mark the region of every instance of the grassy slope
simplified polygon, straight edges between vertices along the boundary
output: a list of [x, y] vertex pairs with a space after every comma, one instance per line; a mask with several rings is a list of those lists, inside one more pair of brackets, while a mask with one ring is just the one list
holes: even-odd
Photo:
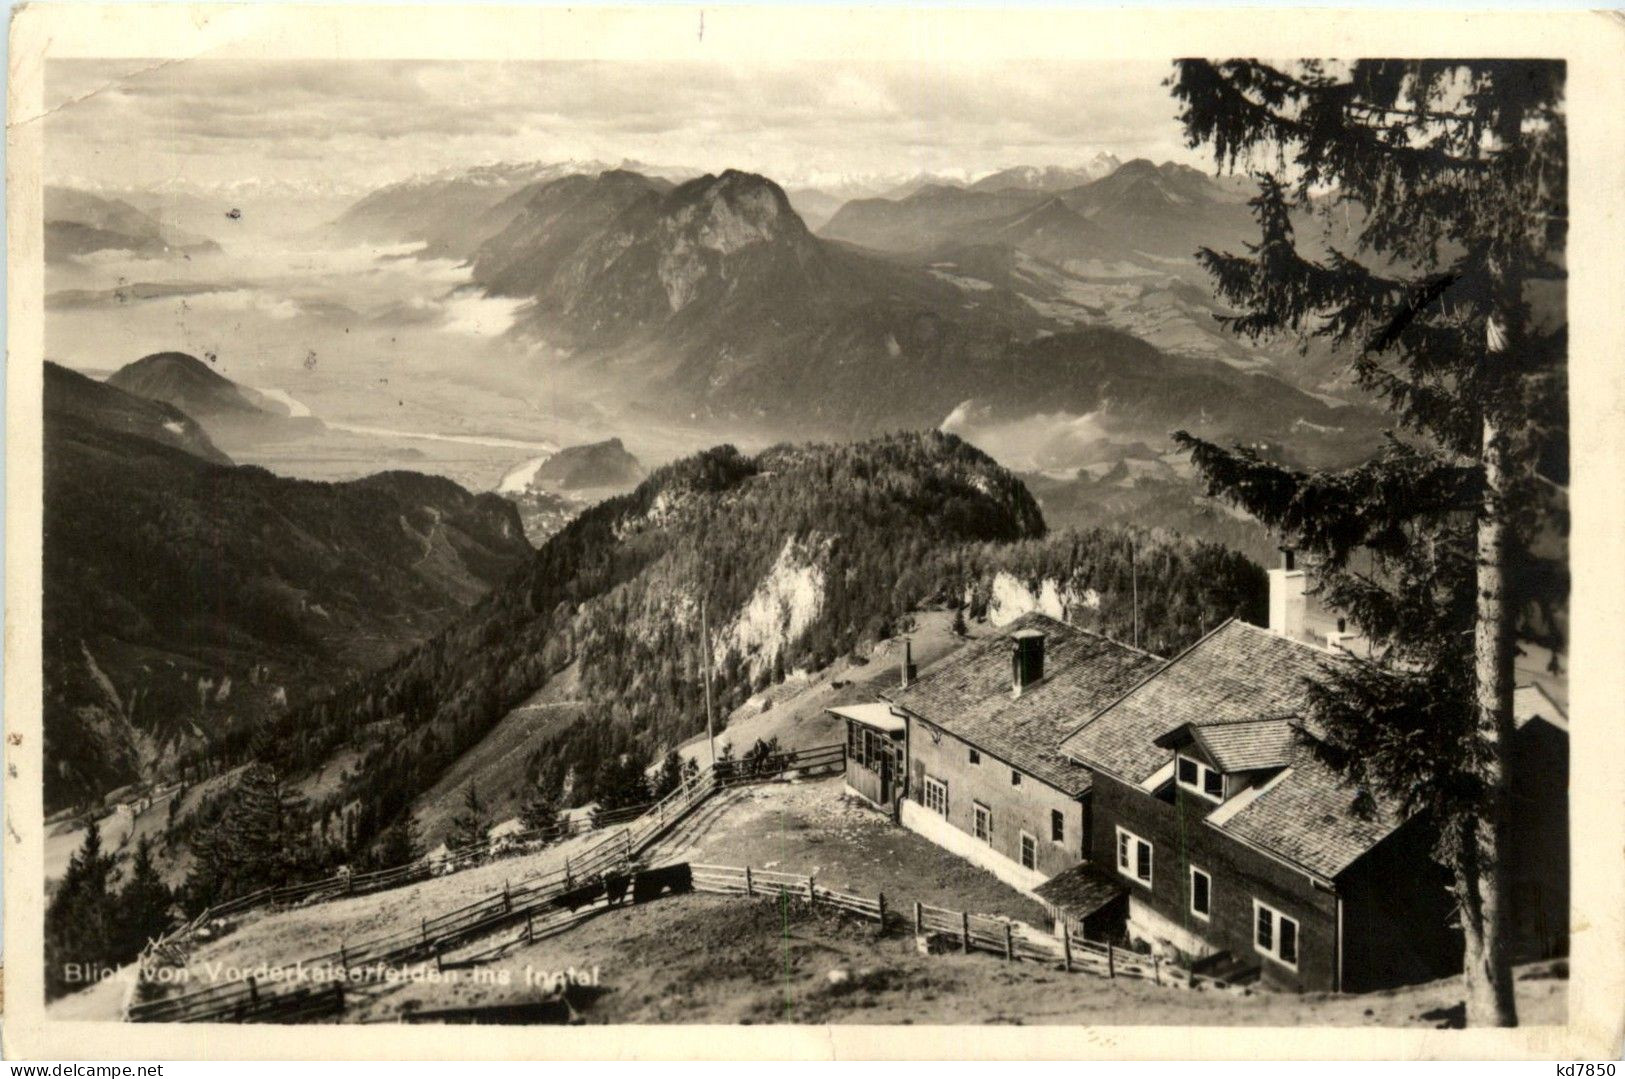
[[[539, 991], [525, 985], [525, 972], [598, 966], [607, 991], [584, 1008], [590, 1022], [1086, 1023], [1090, 1024], [1444, 1026], [1460, 1022], [1461, 983], [1454, 979], [1364, 996], [1195, 991], [1058, 971], [1036, 963], [1007, 964], [991, 956], [918, 955], [906, 933], [877, 936], [874, 926], [761, 900], [695, 894], [609, 912], [565, 934], [513, 953], [486, 968], [508, 984], [476, 983], [468, 974], [455, 983], [404, 985], [359, 993], [350, 1021], [391, 1021], [412, 1010], [536, 1000]], [[839, 779], [737, 789], [707, 807], [659, 846], [657, 860], [695, 860], [816, 874], [830, 886], [866, 893], [884, 889], [896, 910], [920, 901], [1037, 921], [1038, 906], [985, 873], [842, 796]], [[213, 959], [234, 964], [291, 962], [351, 940], [392, 932], [502, 888], [502, 882], [559, 860], [563, 850], [499, 863], [405, 889], [246, 920], [234, 933], [194, 955], [194, 971]], [[1561, 1023], [1566, 1013], [1566, 981], [1526, 967], [1517, 988], [1526, 1025]], [[55, 1017], [108, 1018], [120, 995], [104, 985], [53, 1004]], [[827, 975], [847, 971], [847, 983], [835, 986]]]
[[[532, 1001], [540, 992], [524, 984], [526, 973], [598, 967], [605, 991], [581, 1008], [590, 1023], [1013, 1024], [1437, 1027], [1457, 1025], [1462, 997], [1459, 978], [1365, 996], [1188, 990], [1124, 978], [1113, 981], [1025, 962], [1009, 964], [989, 954], [919, 956], [907, 934], [877, 935], [874, 925], [768, 900], [696, 895], [660, 901], [599, 917], [570, 933], [514, 953], [495, 969], [506, 972], [509, 985], [476, 984], [466, 979], [450, 985], [404, 987], [371, 1000], [356, 1016], [365, 1021], [390, 1021], [408, 1011]], [[1561, 1024], [1566, 1016], [1567, 981], [1526, 967], [1517, 986], [1525, 1026]], [[831, 983], [833, 971], [847, 972], [846, 984]]]

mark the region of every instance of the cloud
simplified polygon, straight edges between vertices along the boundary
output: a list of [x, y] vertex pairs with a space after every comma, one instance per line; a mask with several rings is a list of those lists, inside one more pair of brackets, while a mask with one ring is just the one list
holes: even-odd
[[49, 174], [104, 177], [139, 186], [183, 176], [206, 185], [317, 167], [332, 187], [362, 190], [416, 174], [485, 161], [599, 157], [753, 169], [792, 180], [810, 172], [885, 173], [937, 167], [984, 171], [1019, 163], [1070, 163], [1104, 149], [1124, 154], [1192, 160], [1184, 150], [1159, 63], [1033, 63], [976, 66], [830, 62], [750, 65], [700, 63], [299, 61], [253, 62], [203, 59], [163, 65], [135, 61], [53, 60], [47, 71], [47, 105], [63, 105], [45, 121]]

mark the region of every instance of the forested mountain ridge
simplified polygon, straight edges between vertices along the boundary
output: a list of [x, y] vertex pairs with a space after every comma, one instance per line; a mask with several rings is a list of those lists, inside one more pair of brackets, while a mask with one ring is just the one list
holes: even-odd
[[[850, 445], [778, 446], [751, 458], [726, 445], [663, 467], [631, 493], [592, 507], [541, 547], [533, 561], [444, 631], [388, 668], [279, 719], [259, 743], [291, 775], [343, 750], [361, 755], [360, 767], [338, 799], [358, 809], [360, 843], [378, 834], [511, 710], [557, 679], [569, 685], [568, 697], [530, 745], [529, 779], [546, 795], [575, 803], [616, 799], [615, 783], [703, 727], [701, 603], [709, 622], [719, 712], [792, 669], [818, 667], [889, 634], [920, 603], [961, 602], [1000, 571], [1062, 579], [1080, 595], [1096, 589], [1094, 613], [1108, 627], [1129, 623], [1117, 600], [1128, 588], [1129, 545], [1121, 533], [1044, 538], [1044, 524], [1032, 497], [1012, 475], [959, 438], [935, 432], [890, 436]], [[1222, 549], [1165, 538], [1154, 541], [1188, 572], [1170, 573], [1166, 623], [1211, 621], [1250, 610], [1261, 593], [1261, 574], [1246, 560]]]
[[94, 799], [121, 784], [153, 778], [155, 767], [209, 754], [214, 742], [335, 683], [389, 660], [445, 623], [531, 554], [512, 505], [496, 495], [473, 495], [447, 479], [390, 472], [341, 484], [282, 479], [258, 467], [231, 465], [190, 418], [173, 408], [50, 365], [45, 378], [43, 626], [47, 811]]

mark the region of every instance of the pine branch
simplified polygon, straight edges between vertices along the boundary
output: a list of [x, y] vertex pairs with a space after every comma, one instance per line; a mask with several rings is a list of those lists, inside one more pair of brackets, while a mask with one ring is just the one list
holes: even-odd
[[1457, 465], [1392, 439], [1373, 460], [1347, 470], [1310, 473], [1290, 469], [1261, 460], [1253, 451], [1240, 447], [1231, 452], [1179, 430], [1172, 438], [1189, 453], [1211, 496], [1225, 498], [1336, 567], [1343, 566], [1354, 549], [1365, 547], [1381, 552], [1400, 550], [1411, 542], [1404, 526], [1417, 516], [1472, 512], [1480, 496], [1482, 477], [1479, 469]]

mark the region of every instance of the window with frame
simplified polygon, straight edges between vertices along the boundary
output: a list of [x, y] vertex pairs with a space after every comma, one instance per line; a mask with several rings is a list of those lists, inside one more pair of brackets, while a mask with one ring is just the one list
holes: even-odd
[[1019, 771], [1012, 769], [1011, 774], [1011, 786], [1019, 786], [1021, 783], [1021, 775]]
[[981, 760], [979, 751], [974, 748], [970, 748], [968, 752], [968, 761], [970, 765], [979, 765]]
[[989, 807], [979, 802], [973, 802], [973, 830], [976, 838], [990, 844], [992, 843], [991, 811]]
[[948, 787], [946, 783], [934, 777], [926, 775], [923, 782], [923, 803], [927, 809], [945, 818], [948, 816]]
[[1211, 918], [1212, 888], [1212, 880], [1210, 875], [1202, 869], [1192, 866], [1190, 870], [1190, 907], [1191, 913], [1205, 920]]
[[1065, 816], [1061, 810], [1051, 810], [1051, 834], [1052, 842], [1059, 843], [1065, 843]]
[[1029, 833], [1022, 832], [1020, 836], [1020, 860], [1023, 867], [1036, 870], [1036, 838]]
[[1292, 969], [1297, 970], [1298, 954], [1299, 924], [1297, 920], [1255, 899], [1255, 950]]
[[1121, 827], [1117, 827], [1117, 866], [1120, 873], [1149, 887], [1153, 879], [1153, 846], [1145, 840]]
[[1179, 786], [1213, 801], [1220, 802], [1224, 801], [1224, 781], [1223, 774], [1192, 758], [1181, 755], [1176, 758], [1176, 777]]

